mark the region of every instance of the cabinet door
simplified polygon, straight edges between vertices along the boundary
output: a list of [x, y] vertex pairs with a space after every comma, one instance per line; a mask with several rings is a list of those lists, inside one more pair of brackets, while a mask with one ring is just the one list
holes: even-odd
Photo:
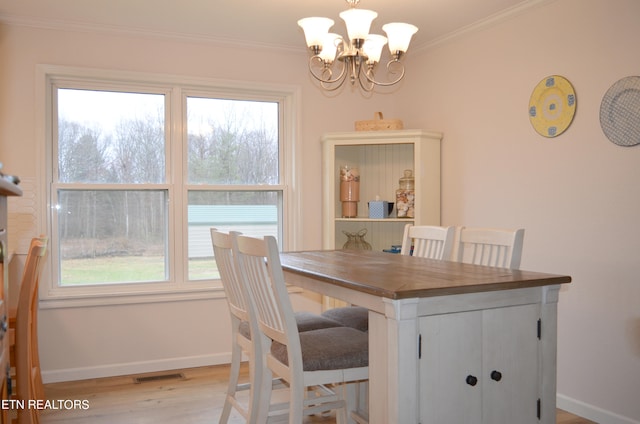
[[420, 367], [420, 420], [421, 424], [466, 423], [479, 423], [482, 418], [482, 311], [429, 316], [420, 319], [421, 350]]
[[537, 423], [538, 377], [538, 349], [537, 326], [539, 306], [535, 305], [517, 306], [423, 317], [420, 321], [421, 347], [420, 374], [420, 415], [422, 424], [463, 423], [507, 424], [517, 423], [522, 424]]
[[538, 378], [539, 372], [538, 355], [539, 341], [537, 335], [537, 326], [539, 315], [539, 305], [529, 305], [483, 310], [483, 377], [482, 381], [483, 399], [483, 423], [500, 424], [517, 423], [521, 424], [538, 423], [537, 413], [538, 389], [539, 385]]

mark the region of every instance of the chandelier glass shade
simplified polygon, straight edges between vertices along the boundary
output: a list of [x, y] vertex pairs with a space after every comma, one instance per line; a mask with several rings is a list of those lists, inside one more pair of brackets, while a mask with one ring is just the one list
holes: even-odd
[[[373, 90], [376, 86], [390, 86], [396, 84], [404, 77], [405, 69], [400, 59], [408, 49], [412, 36], [419, 30], [416, 26], [405, 23], [389, 23], [381, 26], [387, 37], [369, 33], [372, 22], [377, 16], [376, 12], [363, 9], [355, 9], [360, 0], [346, 0], [350, 8], [340, 13], [340, 17], [344, 20], [347, 30], [348, 41], [338, 34], [328, 32], [335, 23], [332, 19], [321, 17], [311, 17], [298, 20], [298, 24], [304, 31], [306, 43], [312, 55], [309, 61], [309, 71], [325, 90], [335, 90], [342, 86], [348, 77], [352, 85], [359, 84], [362, 89], [368, 92]], [[376, 79], [375, 73], [385, 45], [388, 45], [390, 58], [386, 65], [389, 80], [381, 81]]]

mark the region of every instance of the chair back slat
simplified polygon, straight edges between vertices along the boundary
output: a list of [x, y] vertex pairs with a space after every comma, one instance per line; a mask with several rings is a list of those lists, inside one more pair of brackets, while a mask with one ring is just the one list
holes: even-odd
[[237, 236], [235, 240], [236, 258], [241, 275], [248, 290], [248, 295], [254, 303], [258, 322], [261, 331], [268, 337], [290, 347], [296, 344], [299, 350], [298, 332], [291, 303], [284, 279], [276, 240], [271, 236], [266, 236], [262, 239], [243, 236]]
[[524, 229], [517, 229], [513, 230], [507, 229], [479, 228], [463, 228], [460, 230], [457, 260], [461, 262], [504, 268], [519, 269], [520, 265], [523, 245]]
[[425, 226], [415, 226], [411, 224], [407, 224], [404, 231], [402, 248], [401, 249], [401, 254], [440, 260], [449, 260], [453, 249], [455, 231], [455, 227]]
[[219, 231], [215, 228], [210, 229], [215, 260], [231, 313], [242, 321], [249, 321], [248, 303], [246, 298], [246, 294], [240, 282], [234, 262], [232, 246], [232, 234], [241, 234], [236, 232], [224, 233]]
[[275, 331], [284, 332], [284, 324], [278, 312], [277, 303], [273, 291], [269, 285], [269, 276], [265, 261], [258, 257], [252, 256], [248, 256], [243, 261], [247, 274], [247, 280], [250, 285], [249, 287], [254, 297], [258, 311], [259, 320]]
[[443, 242], [439, 240], [421, 240], [417, 239], [419, 240], [414, 241], [413, 256], [416, 256], [430, 258], [440, 258], [442, 255], [442, 250]]

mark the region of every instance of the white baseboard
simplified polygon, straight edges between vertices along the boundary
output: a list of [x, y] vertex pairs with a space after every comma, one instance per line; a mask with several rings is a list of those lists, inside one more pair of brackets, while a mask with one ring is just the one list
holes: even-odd
[[[122, 375], [132, 375], [144, 373], [226, 364], [230, 363], [231, 355], [225, 352], [224, 354], [206, 355], [187, 357], [106, 365], [91, 367], [73, 368], [48, 371], [42, 371], [43, 383], [51, 383], [117, 376]], [[558, 393], [556, 400], [557, 407], [600, 424], [640, 424], [640, 421], [619, 415]]]
[[637, 421], [594, 406], [568, 397], [560, 394], [558, 394], [556, 398], [557, 407], [571, 413], [601, 424], [640, 424], [640, 421]]
[[51, 383], [117, 376], [122, 375], [130, 375], [151, 372], [189, 368], [225, 364], [230, 363], [231, 357], [230, 353], [195, 356], [189, 357], [175, 358], [127, 363], [104, 365], [99, 366], [42, 371], [42, 378], [44, 383]]

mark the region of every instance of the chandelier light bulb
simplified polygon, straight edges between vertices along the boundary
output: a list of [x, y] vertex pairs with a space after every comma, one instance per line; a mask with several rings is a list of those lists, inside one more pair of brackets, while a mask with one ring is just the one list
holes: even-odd
[[363, 40], [367, 38], [372, 21], [378, 16], [376, 12], [369, 10], [351, 8], [340, 13], [340, 16], [345, 22], [349, 39], [353, 43], [357, 40]]
[[363, 51], [367, 58], [367, 64], [374, 64], [379, 62], [382, 52], [384, 45], [387, 44], [387, 38], [381, 35], [374, 34], [370, 34], [366, 39], [363, 46]]
[[311, 48], [318, 46], [322, 49], [323, 45], [322, 43], [329, 30], [334, 23], [332, 19], [321, 17], [311, 17], [298, 20], [298, 24], [304, 31], [306, 42], [308, 47]]
[[383, 25], [382, 29], [386, 32], [388, 37], [389, 49], [392, 54], [399, 52], [405, 53], [408, 49], [412, 36], [419, 30], [416, 26], [404, 23], [391, 23]]
[[338, 47], [342, 42], [342, 38], [339, 34], [331, 33], [327, 33], [323, 40], [323, 44], [322, 51], [318, 54], [325, 64], [330, 64], [335, 60]]

